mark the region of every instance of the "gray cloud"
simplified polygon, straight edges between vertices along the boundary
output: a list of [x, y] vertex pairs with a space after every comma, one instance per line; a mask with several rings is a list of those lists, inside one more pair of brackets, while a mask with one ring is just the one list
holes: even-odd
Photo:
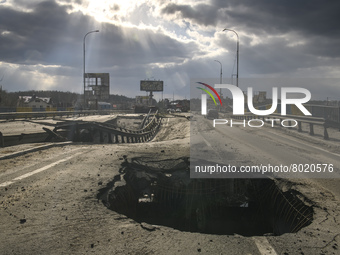
[[322, 1], [314, 0], [292, 1], [288, 2], [284, 0], [275, 1], [265, 0], [254, 1], [250, 0], [241, 1], [235, 0], [226, 1], [222, 0], [214, 0], [209, 4], [202, 4], [196, 6], [170, 3], [163, 7], [162, 14], [178, 14], [178, 19], [185, 19], [193, 24], [197, 24], [205, 26], [214, 26], [217, 30], [226, 27], [232, 28], [250, 35], [254, 34], [258, 36], [278, 35], [289, 33], [295, 33], [309, 41], [308, 46], [304, 50], [311, 54], [333, 57], [339, 57], [340, 52], [337, 50], [340, 39], [339, 15], [340, 7], [340, 2], [335, 0]]
[[[338, 70], [340, 34], [338, 20], [339, 3], [335, 1], [277, 1], [261, 0], [257, 1], [215, 0], [201, 4], [183, 4], [148, 2], [140, 5], [125, 16], [117, 16], [122, 8], [116, 4], [110, 5], [105, 13], [110, 12], [113, 22], [100, 22], [88, 14], [73, 10], [73, 3], [81, 4], [81, 0], [73, 1], [64, 1], [67, 5], [61, 5], [52, 0], [46, 1], [35, 1], [13, 0], [18, 8], [0, 6], [0, 76], [7, 67], [5, 80], [8, 88], [16, 90], [52, 88], [80, 92], [82, 80], [83, 42], [84, 35], [89, 31], [99, 29], [99, 33], [89, 35], [86, 39], [86, 71], [91, 72], [109, 72], [111, 77], [111, 93], [126, 94], [132, 96], [142, 93], [138, 91], [140, 79], [152, 78], [165, 80], [166, 93], [188, 94], [190, 77], [215, 77], [219, 75], [219, 66], [213, 59], [219, 59], [223, 64], [224, 80], [229, 82], [235, 61], [236, 43], [232, 33], [216, 33], [226, 27], [234, 29], [240, 33], [240, 77], [254, 76], [311, 75], [340, 75]], [[45, 79], [46, 84], [37, 84], [36, 75]], [[130, 21], [128, 25], [117, 22], [119, 20]], [[9, 64], [15, 64], [16, 68], [10, 67]]]
[[[224, 10], [225, 19], [230, 19], [229, 23], [232, 22], [235, 26], [239, 26], [257, 31], [263, 30], [267, 33], [285, 33], [291, 31], [299, 31], [306, 34], [320, 35], [330, 37], [338, 37], [340, 29], [337, 21], [340, 8], [340, 2], [335, 0], [320, 1], [316, 0], [288, 1], [282, 0], [275, 1], [265, 0], [254, 1], [250, 0], [239, 1], [235, 0], [231, 0], [227, 2], [222, 0], [213, 0], [212, 5], [216, 8], [220, 9], [225, 8], [229, 8]], [[223, 23], [229, 20], [222, 20]], [[216, 17], [217, 19], [224, 17]]]
[[181, 19], [182, 18], [187, 18], [198, 24], [207, 26], [210, 25], [216, 25], [218, 19], [217, 15], [218, 9], [217, 9], [213, 6], [206, 4], [199, 4], [195, 6], [180, 4], [182, 5], [171, 3], [162, 8], [162, 13], [165, 14], [179, 14]]
[[[0, 52], [2, 61], [13, 63], [17, 63], [34, 64], [38, 63], [49, 64], [57, 64], [54, 59], [49, 59], [51, 52], [59, 45], [63, 45], [67, 51], [69, 47], [75, 46], [72, 38], [80, 37], [80, 33], [76, 26], [81, 23], [84, 28], [89, 22], [87, 18], [79, 14], [75, 14], [69, 15], [66, 13], [67, 7], [60, 6], [51, 0], [37, 4], [32, 12], [23, 12], [15, 10], [11, 8], [0, 8], [0, 35], [1, 45]], [[79, 19], [78, 24], [73, 23], [71, 19]]]

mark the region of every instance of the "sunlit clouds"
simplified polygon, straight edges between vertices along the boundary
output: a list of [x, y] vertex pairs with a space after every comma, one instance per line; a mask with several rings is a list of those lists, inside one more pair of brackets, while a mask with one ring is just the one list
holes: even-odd
[[[1, 85], [8, 91], [35, 89], [67, 90], [82, 93], [83, 37], [88, 32], [97, 29], [101, 32], [89, 35], [86, 39], [86, 71], [91, 72], [110, 72], [111, 94], [140, 95], [139, 84], [140, 79], [151, 79], [164, 80], [166, 97], [172, 97], [173, 93], [179, 96], [189, 94], [190, 78], [219, 76], [219, 67], [214, 60], [219, 60], [223, 66], [223, 79], [227, 84], [232, 82], [232, 76], [235, 71], [236, 43], [237, 38], [234, 33], [222, 30], [228, 28], [236, 30], [240, 38], [240, 77], [303, 77], [316, 77], [339, 78], [340, 36], [337, 20], [338, 1], [329, 1], [326, 5], [314, 0], [302, 3], [281, 1], [271, 5], [265, 0], [240, 2], [236, 0], [224, 1], [215, 0], [205, 1], [193, 1], [175, 0], [171, 1], [151, 0], [134, 1], [130, 0], [119, 1], [101, 0], [8, 0], [0, 2], [0, 77], [5, 74]], [[326, 92], [322, 96], [327, 97], [327, 93], [337, 93], [337, 86], [331, 85], [332, 91]]]

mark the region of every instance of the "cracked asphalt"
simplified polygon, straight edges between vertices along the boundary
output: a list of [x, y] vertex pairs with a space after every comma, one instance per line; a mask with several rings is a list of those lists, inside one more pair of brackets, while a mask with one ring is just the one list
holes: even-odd
[[[153, 141], [143, 144], [75, 144], [28, 153], [17, 157], [0, 161], [0, 254], [175, 254], [339, 254], [340, 228], [339, 205], [340, 197], [337, 191], [339, 180], [325, 180], [315, 181], [310, 179], [278, 180], [281, 189], [293, 189], [303, 193], [307, 203], [314, 208], [313, 223], [296, 233], [289, 233], [279, 236], [264, 236], [246, 237], [238, 235], [217, 235], [185, 232], [162, 226], [157, 226], [151, 230], [126, 216], [110, 210], [97, 198], [98, 192], [117, 176], [123, 162], [128, 161], [135, 157], [146, 157], [160, 160], [190, 156], [190, 122], [185, 118], [170, 117], [164, 118], [161, 129]], [[237, 152], [242, 155], [242, 147]], [[246, 132], [240, 128], [238, 132]]]

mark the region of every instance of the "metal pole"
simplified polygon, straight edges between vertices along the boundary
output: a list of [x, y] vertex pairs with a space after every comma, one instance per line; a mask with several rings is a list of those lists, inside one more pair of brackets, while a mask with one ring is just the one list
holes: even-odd
[[5, 147], [4, 144], [4, 140], [2, 132], [0, 132], [0, 147]]
[[86, 96], [85, 93], [85, 72], [86, 74], [85, 69], [85, 40], [87, 35], [91, 33], [98, 32], [100, 31], [98, 30], [93, 30], [95, 31], [91, 31], [85, 34], [83, 41], [83, 78], [84, 94], [84, 107], [85, 105], [87, 109], [86, 97], [85, 99]]
[[236, 80], [236, 84], [238, 88], [239, 69], [239, 37], [236, 31], [235, 31], [231, 29], [226, 28], [222, 31], [231, 31], [235, 33], [237, 37], [237, 69]]
[[[219, 63], [220, 65], [220, 84], [222, 84], [222, 63], [219, 61], [217, 60], [213, 60]], [[222, 97], [222, 90], [221, 87], [219, 92], [221, 99]], [[221, 112], [221, 106], [220, 104], [219, 109]]]
[[[219, 63], [220, 65], [220, 84], [222, 84], [222, 63], [220, 61], [216, 60], [213, 60]], [[222, 96], [221, 89], [220, 90], [220, 96]]]

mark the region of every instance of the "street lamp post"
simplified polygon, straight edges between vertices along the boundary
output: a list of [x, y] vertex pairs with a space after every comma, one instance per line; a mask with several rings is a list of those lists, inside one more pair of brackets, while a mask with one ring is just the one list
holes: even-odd
[[91, 33], [98, 32], [100, 31], [98, 30], [93, 30], [95, 31], [91, 31], [85, 34], [83, 41], [83, 77], [84, 93], [84, 105], [86, 105], [86, 107], [87, 107], [85, 91], [85, 40], [87, 35]]
[[[222, 84], [222, 63], [220, 61], [216, 60], [213, 60], [219, 63], [220, 65], [220, 84]], [[221, 87], [219, 92], [221, 99], [222, 97], [222, 90]], [[219, 107], [220, 109], [221, 112], [221, 106]]]
[[230, 31], [235, 33], [237, 37], [237, 69], [236, 80], [236, 84], [238, 88], [239, 69], [239, 37], [236, 31], [235, 31], [231, 29], [226, 28], [222, 31]]
[[[219, 63], [220, 65], [220, 84], [222, 84], [222, 63], [220, 61], [216, 60], [213, 60]], [[220, 97], [222, 95], [221, 90], [220, 88]]]

